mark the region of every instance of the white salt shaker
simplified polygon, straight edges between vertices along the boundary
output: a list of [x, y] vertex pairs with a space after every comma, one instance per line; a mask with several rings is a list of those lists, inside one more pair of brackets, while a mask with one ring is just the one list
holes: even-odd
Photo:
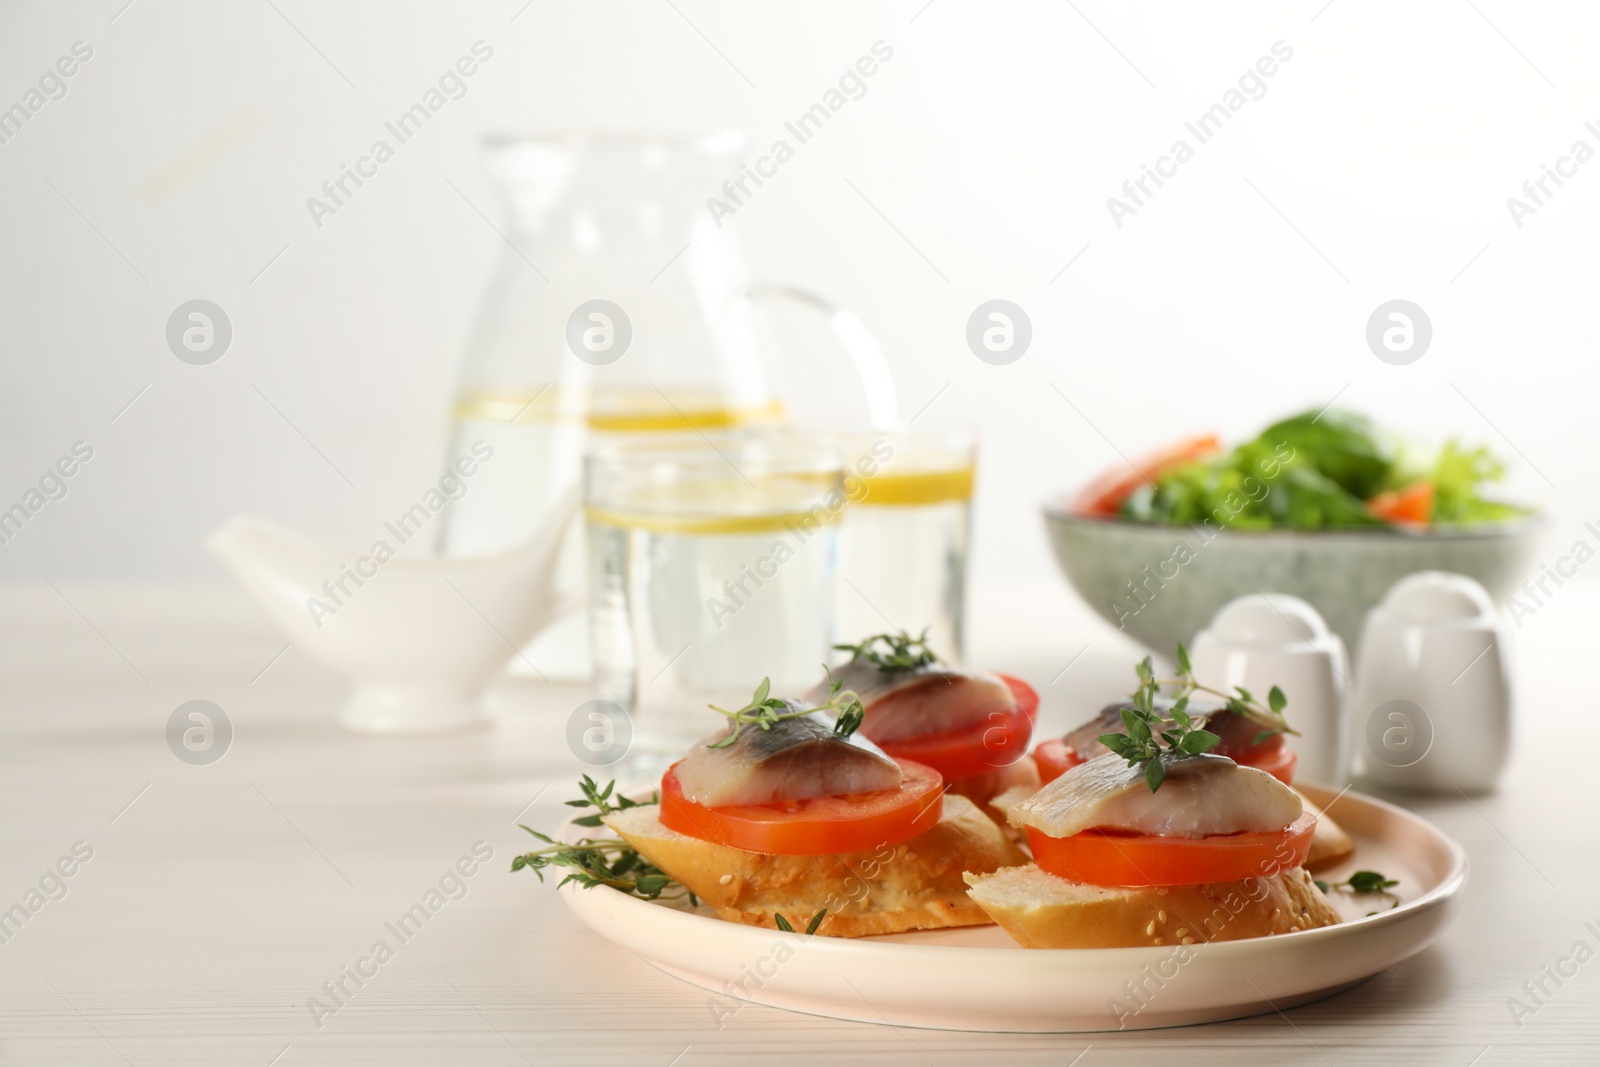
[[1367, 617], [1361, 643], [1353, 721], [1363, 776], [1375, 782], [1402, 789], [1451, 795], [1493, 788], [1509, 757], [1512, 703], [1509, 653], [1506, 634], [1487, 591], [1470, 577], [1430, 570], [1409, 575], [1394, 585]]
[[1287, 696], [1286, 719], [1302, 736], [1287, 739], [1299, 758], [1296, 779], [1338, 787], [1348, 781], [1349, 728], [1346, 713], [1349, 672], [1345, 645], [1308, 602], [1283, 593], [1239, 597], [1225, 605], [1190, 645], [1190, 660], [1196, 679], [1203, 685], [1229, 692], [1241, 685], [1263, 704], [1274, 684]]

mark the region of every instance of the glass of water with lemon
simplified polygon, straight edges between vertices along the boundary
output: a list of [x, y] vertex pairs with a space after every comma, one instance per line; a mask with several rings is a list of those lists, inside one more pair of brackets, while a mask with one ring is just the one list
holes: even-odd
[[704, 706], [742, 707], [761, 678], [770, 676], [773, 694], [800, 694], [816, 683], [834, 644], [839, 531], [849, 509], [843, 462], [836, 442], [824, 435], [769, 429], [632, 439], [596, 446], [585, 458], [585, 500], [589, 577], [590, 639], [599, 696], [631, 714], [634, 752], [677, 754], [722, 722]]
[[909, 430], [836, 436], [836, 443], [844, 457], [849, 505], [840, 530], [840, 597], [836, 613], [841, 639], [853, 643], [870, 634], [903, 629], [915, 636], [926, 630], [931, 647], [945, 658], [959, 663], [964, 653], [967, 570], [976, 459], [975, 434], [964, 428], [925, 431]]

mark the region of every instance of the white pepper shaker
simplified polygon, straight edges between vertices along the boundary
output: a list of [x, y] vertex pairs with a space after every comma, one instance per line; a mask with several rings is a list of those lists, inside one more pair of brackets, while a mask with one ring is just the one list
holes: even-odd
[[1508, 638], [1488, 593], [1477, 581], [1459, 574], [1429, 571], [1412, 574], [1396, 583], [1368, 615], [1361, 642], [1353, 720], [1363, 777], [1386, 786], [1447, 795], [1492, 789], [1508, 761], [1513, 703]]
[[1348, 781], [1349, 733], [1346, 711], [1349, 670], [1344, 644], [1308, 602], [1287, 594], [1255, 594], [1230, 600], [1216, 615], [1207, 629], [1196, 636], [1189, 653], [1196, 680], [1205, 685], [1229, 692], [1241, 685], [1263, 703], [1274, 684], [1287, 696], [1286, 719], [1301, 736], [1286, 739], [1299, 758], [1296, 779], [1339, 788]]

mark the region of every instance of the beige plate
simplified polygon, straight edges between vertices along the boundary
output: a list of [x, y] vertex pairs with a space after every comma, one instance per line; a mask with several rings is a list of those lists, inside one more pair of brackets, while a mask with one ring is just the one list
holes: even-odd
[[[1390, 901], [1333, 893], [1347, 921], [1339, 926], [1249, 940], [1184, 947], [1023, 950], [996, 926], [844, 939], [792, 935], [721, 921], [712, 914], [643, 901], [607, 888], [563, 887], [566, 902], [589, 927], [671, 975], [708, 990], [708, 1011], [720, 1018], [738, 1012], [742, 1000], [835, 1018], [927, 1028], [1003, 1032], [1070, 1032], [1153, 1028], [1231, 1019], [1298, 1005], [1345, 989], [1426, 948], [1453, 919], [1468, 869], [1465, 851], [1431, 824], [1393, 805], [1347, 791], [1326, 810], [1358, 841], [1354, 858], [1317, 876], [1337, 883], [1355, 869], [1375, 869], [1400, 880], [1398, 906], [1368, 916]], [[1303, 785], [1305, 795], [1320, 806], [1334, 799], [1333, 791]]]

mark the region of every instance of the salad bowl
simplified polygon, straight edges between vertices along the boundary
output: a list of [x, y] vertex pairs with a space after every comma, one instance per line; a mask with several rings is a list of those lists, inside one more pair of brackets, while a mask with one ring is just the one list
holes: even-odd
[[1366, 614], [1396, 581], [1418, 571], [1443, 571], [1472, 577], [1499, 603], [1521, 582], [1537, 549], [1544, 524], [1537, 509], [1499, 500], [1492, 491], [1507, 469], [1487, 448], [1449, 440], [1439, 448], [1421, 450], [1356, 413], [1326, 408], [1284, 418], [1228, 450], [1216, 434], [1192, 435], [1136, 460], [1108, 469], [1073, 495], [1048, 504], [1043, 511], [1052, 550], [1067, 580], [1103, 617], [1141, 643], [1161, 653], [1194, 636], [1229, 600], [1253, 594], [1288, 594], [1309, 602], [1351, 650], [1357, 647]]
[[1075, 514], [1065, 501], [1044, 507], [1044, 519], [1053, 555], [1070, 585], [1108, 622], [1151, 650], [1165, 654], [1179, 641], [1189, 642], [1231, 599], [1255, 593], [1287, 593], [1310, 602], [1350, 649], [1358, 646], [1364, 618], [1394, 583], [1414, 572], [1432, 570], [1463, 574], [1482, 584], [1497, 604], [1513, 593], [1534, 562], [1545, 523], [1537, 517], [1468, 527], [1416, 529], [1405, 528], [1221, 530], [1130, 522], [1123, 519]]

